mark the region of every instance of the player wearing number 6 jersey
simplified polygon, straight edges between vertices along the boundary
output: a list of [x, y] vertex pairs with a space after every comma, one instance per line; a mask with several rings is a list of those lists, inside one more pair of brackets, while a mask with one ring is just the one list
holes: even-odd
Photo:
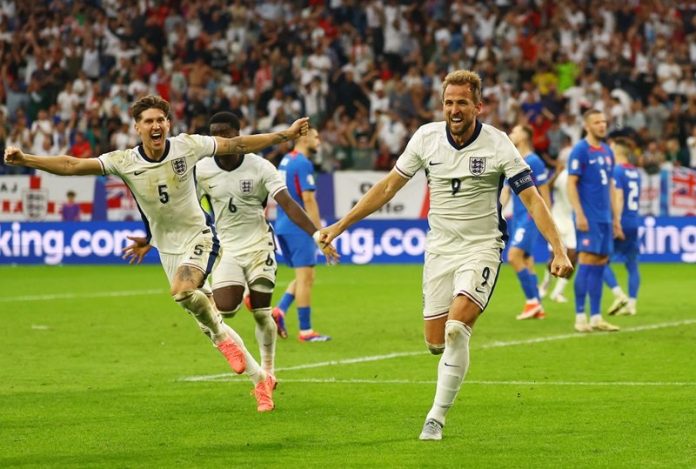
[[[207, 198], [213, 211], [223, 255], [212, 273], [212, 286], [214, 299], [218, 309], [224, 317], [233, 317], [241, 305], [245, 285], [249, 286], [249, 305], [256, 323], [255, 335], [259, 346], [262, 365], [265, 371], [273, 374], [276, 339], [276, 325], [271, 315], [271, 299], [276, 280], [275, 244], [271, 227], [265, 218], [264, 209], [270, 194], [296, 224], [311, 237], [318, 229], [303, 210], [290, 196], [284, 181], [274, 166], [267, 160], [257, 155], [248, 153], [225, 158], [214, 157], [202, 160], [195, 166], [199, 196]], [[231, 112], [221, 112], [212, 116], [209, 122], [210, 135], [233, 138], [239, 134], [240, 124], [238, 117]], [[331, 246], [324, 246], [324, 252], [328, 260], [337, 260], [337, 254]]]
[[443, 83], [442, 94], [445, 121], [423, 125], [416, 131], [391, 172], [369, 190], [346, 216], [333, 225], [322, 230], [323, 242], [330, 242], [350, 226], [383, 206], [421, 169], [425, 171], [430, 189], [429, 232], [427, 236], [423, 283], [425, 342], [432, 354], [442, 354], [438, 367], [438, 377], [434, 401], [419, 438], [423, 440], [441, 440], [446, 414], [453, 403], [469, 366], [469, 342], [474, 324], [490, 300], [501, 263], [501, 254], [506, 238], [506, 227], [500, 212], [499, 195], [505, 178], [509, 178], [510, 188], [517, 193], [544, 236], [553, 246], [552, 274], [566, 276], [571, 273], [572, 267], [547, 207], [534, 185], [530, 169], [504, 132], [476, 120], [482, 109], [480, 77], [473, 71], [459, 70], [448, 74]]
[[640, 277], [638, 267], [639, 244], [638, 235], [638, 229], [641, 224], [641, 218], [639, 214], [639, 203], [641, 188], [641, 177], [636, 167], [629, 163], [629, 158], [631, 142], [624, 138], [618, 137], [611, 142], [611, 148], [616, 158], [616, 165], [614, 169], [613, 176], [615, 187], [615, 205], [619, 210], [619, 215], [624, 238], [615, 240], [612, 261], [625, 263], [628, 274], [628, 298], [619, 285], [609, 264], [604, 271], [604, 282], [611, 288], [615, 298], [608, 311], [609, 315], [620, 314], [635, 315], [637, 296], [640, 283]]
[[274, 378], [262, 370], [246, 350], [240, 336], [225, 324], [202, 288], [219, 254], [219, 241], [214, 227], [199, 205], [195, 190], [194, 167], [201, 158], [251, 152], [307, 134], [308, 120], [304, 118], [298, 120], [287, 130], [270, 134], [225, 138], [183, 134], [170, 138], [169, 103], [158, 96], [146, 96], [135, 102], [130, 110], [142, 144], [132, 149], [107, 153], [98, 158], [80, 159], [69, 156], [39, 156], [24, 154], [19, 148], [7, 147], [4, 157], [6, 163], [30, 167], [61, 175], [117, 175], [130, 187], [142, 214], [148, 237], [133, 239], [134, 243], [125, 249], [125, 258], [131, 257], [131, 262], [140, 262], [150, 248], [149, 241], [158, 248], [162, 264], [169, 280], [173, 299], [190, 313], [237, 373], [247, 370], [258, 370], [253, 375], [259, 412], [274, 409], [271, 393]]
[[[612, 250], [613, 237], [622, 237], [620, 223], [617, 217], [611, 215], [617, 211], [612, 206], [614, 156], [607, 144], [602, 142], [607, 132], [607, 123], [605, 114], [592, 108], [584, 114], [584, 128], [587, 133], [586, 137], [575, 145], [569, 157], [568, 168], [568, 196], [574, 211], [579, 266], [574, 281], [576, 311], [575, 330], [579, 332], [604, 331], [618, 331], [618, 327], [603, 320], [600, 312], [603, 272]], [[591, 322], [588, 324], [585, 312], [585, 300], [589, 293]]]

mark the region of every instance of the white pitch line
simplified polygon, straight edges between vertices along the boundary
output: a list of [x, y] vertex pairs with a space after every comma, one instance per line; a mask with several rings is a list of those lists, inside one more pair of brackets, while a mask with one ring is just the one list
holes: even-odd
[[[276, 368], [276, 372], [299, 370], [332, 366], [338, 366], [359, 363], [378, 361], [409, 356], [424, 355], [429, 353], [424, 351], [416, 352], [398, 352], [387, 354], [311, 363], [293, 366]], [[528, 339], [505, 341], [496, 341], [478, 346], [472, 349], [485, 349], [524, 345], [570, 339], [604, 336], [617, 333], [611, 331], [604, 333], [580, 334], [581, 333], [555, 335]], [[685, 320], [653, 324], [625, 328], [618, 334], [652, 330], [696, 324], [696, 319]], [[226, 380], [234, 375], [230, 373], [193, 376], [181, 378], [181, 381], [193, 382]]]
[[[541, 381], [519, 380], [500, 381], [486, 380], [465, 380], [463, 384], [471, 385], [494, 386], [576, 386], [623, 387], [687, 387], [696, 386], [696, 382], [654, 382], [620, 381], [615, 382], [601, 381], [596, 382], [586, 381], [572, 382], [574, 381]], [[431, 385], [436, 384], [437, 380], [409, 380], [397, 379], [393, 380], [357, 379], [315, 378], [307, 378], [303, 379], [278, 379], [279, 383], [333, 384], [371, 384], [382, 385], [386, 384], [405, 385]], [[227, 374], [225, 380], [215, 380], [243, 384], [248, 384], [248, 378]]]
[[88, 298], [117, 297], [134, 296], [144, 296], [164, 293], [166, 291], [162, 289], [149, 289], [145, 290], [108, 291], [84, 293], [62, 293], [54, 294], [32, 295], [8, 297], [0, 297], [0, 302], [16, 302], [39, 301]]

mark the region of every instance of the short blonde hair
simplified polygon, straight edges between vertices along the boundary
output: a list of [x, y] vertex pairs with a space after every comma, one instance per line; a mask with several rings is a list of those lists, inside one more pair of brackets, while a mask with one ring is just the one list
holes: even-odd
[[444, 93], [448, 85], [469, 85], [475, 104], [481, 103], [481, 93], [482, 85], [480, 76], [475, 72], [468, 70], [457, 70], [449, 73], [445, 78], [442, 84], [442, 97], [444, 100]]

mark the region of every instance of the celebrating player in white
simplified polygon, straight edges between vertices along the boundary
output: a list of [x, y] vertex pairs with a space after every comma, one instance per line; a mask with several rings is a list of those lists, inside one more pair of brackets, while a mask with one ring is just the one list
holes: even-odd
[[529, 167], [504, 133], [476, 119], [482, 110], [480, 77], [472, 71], [460, 70], [449, 73], [443, 84], [443, 106], [445, 121], [423, 125], [416, 131], [392, 171], [368, 191], [346, 216], [333, 225], [322, 230], [322, 241], [329, 243], [354, 223], [374, 212], [390, 200], [419, 169], [425, 170], [430, 190], [429, 232], [427, 238], [423, 280], [425, 342], [432, 354], [441, 354], [435, 398], [420, 435], [420, 440], [441, 440], [447, 411], [453, 404], [469, 365], [469, 340], [474, 323], [489, 302], [497, 277], [506, 235], [505, 223], [500, 214], [499, 196], [505, 176], [509, 179], [510, 186], [518, 194], [544, 236], [553, 245], [553, 275], [568, 276], [572, 269], [549, 211], [534, 185]]
[[[275, 246], [272, 228], [265, 219], [264, 209], [269, 194], [282, 207], [293, 221], [311, 236], [319, 240], [319, 231], [304, 210], [290, 197], [284, 180], [274, 166], [267, 160], [257, 155], [249, 153], [225, 158], [216, 157], [200, 161], [196, 168], [199, 196], [208, 198], [214, 213], [222, 249], [222, 257], [212, 274], [213, 296], [218, 309], [224, 317], [233, 317], [241, 305], [245, 285], [249, 286], [249, 303], [256, 322], [255, 336], [259, 346], [262, 365], [266, 372], [273, 374], [277, 327], [271, 315], [271, 299], [276, 280]], [[238, 117], [231, 112], [221, 112], [212, 116], [209, 123], [211, 135], [234, 139], [239, 133], [240, 125]], [[337, 252], [329, 245], [321, 245], [328, 261], [338, 260]]]
[[204, 157], [229, 155], [257, 151], [268, 146], [295, 138], [307, 132], [308, 120], [304, 118], [298, 120], [287, 130], [270, 134], [237, 137], [233, 139], [185, 134], [167, 138], [170, 127], [168, 102], [157, 96], [146, 96], [135, 102], [130, 111], [143, 144], [132, 149], [107, 153], [96, 158], [82, 159], [66, 156], [40, 156], [25, 154], [19, 148], [7, 147], [4, 157], [6, 163], [34, 168], [59, 175], [117, 175], [129, 186], [141, 210], [148, 234], [147, 239], [139, 239], [126, 249], [126, 255], [140, 261], [149, 248], [148, 241], [158, 248], [162, 264], [169, 280], [173, 299], [194, 316], [201, 328], [225, 357], [235, 372], [242, 373], [249, 366], [260, 369], [254, 378], [259, 411], [273, 410], [272, 390], [276, 378], [261, 370], [246, 349], [239, 335], [223, 322], [219, 313], [201, 289], [219, 254], [219, 242], [213, 225], [201, 208], [197, 199], [193, 170], [196, 163]]

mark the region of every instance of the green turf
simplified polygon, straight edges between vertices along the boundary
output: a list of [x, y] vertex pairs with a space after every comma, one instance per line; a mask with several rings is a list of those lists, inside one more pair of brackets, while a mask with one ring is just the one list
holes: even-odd
[[[278, 344], [279, 387], [274, 397], [278, 408], [271, 414], [257, 414], [248, 381], [232, 378], [224, 361], [199, 332], [193, 321], [170, 301], [160, 267], [1, 267], [0, 305], [0, 467], [99, 466], [132, 467], [356, 467], [694, 467], [696, 463], [696, 368], [692, 357], [696, 340], [696, 296], [691, 265], [642, 265], [643, 282], [638, 315], [614, 320], [625, 330], [614, 334], [574, 335], [572, 306], [547, 303], [547, 320], [516, 322], [523, 298], [511, 269], [504, 267], [492, 302], [473, 333], [469, 376], [448, 419], [443, 442], [421, 442], [416, 439], [433, 396], [437, 359], [424, 351], [421, 328], [420, 266], [342, 266], [318, 269], [315, 293], [315, 328], [334, 337], [329, 343], [302, 344], [294, 340], [298, 324], [294, 312], [288, 318], [291, 338]], [[231, 322], [257, 355], [251, 315], [243, 310]], [[340, 360], [392, 354], [399, 356], [355, 363]], [[223, 375], [219, 381], [186, 381], [185, 377]], [[329, 361], [338, 362], [312, 368], [282, 369]], [[284, 268], [278, 275], [284, 287], [291, 273]], [[132, 292], [123, 296], [104, 296], [105, 292]], [[668, 327], [631, 330], [648, 324]], [[535, 338], [553, 339], [530, 343]]]

